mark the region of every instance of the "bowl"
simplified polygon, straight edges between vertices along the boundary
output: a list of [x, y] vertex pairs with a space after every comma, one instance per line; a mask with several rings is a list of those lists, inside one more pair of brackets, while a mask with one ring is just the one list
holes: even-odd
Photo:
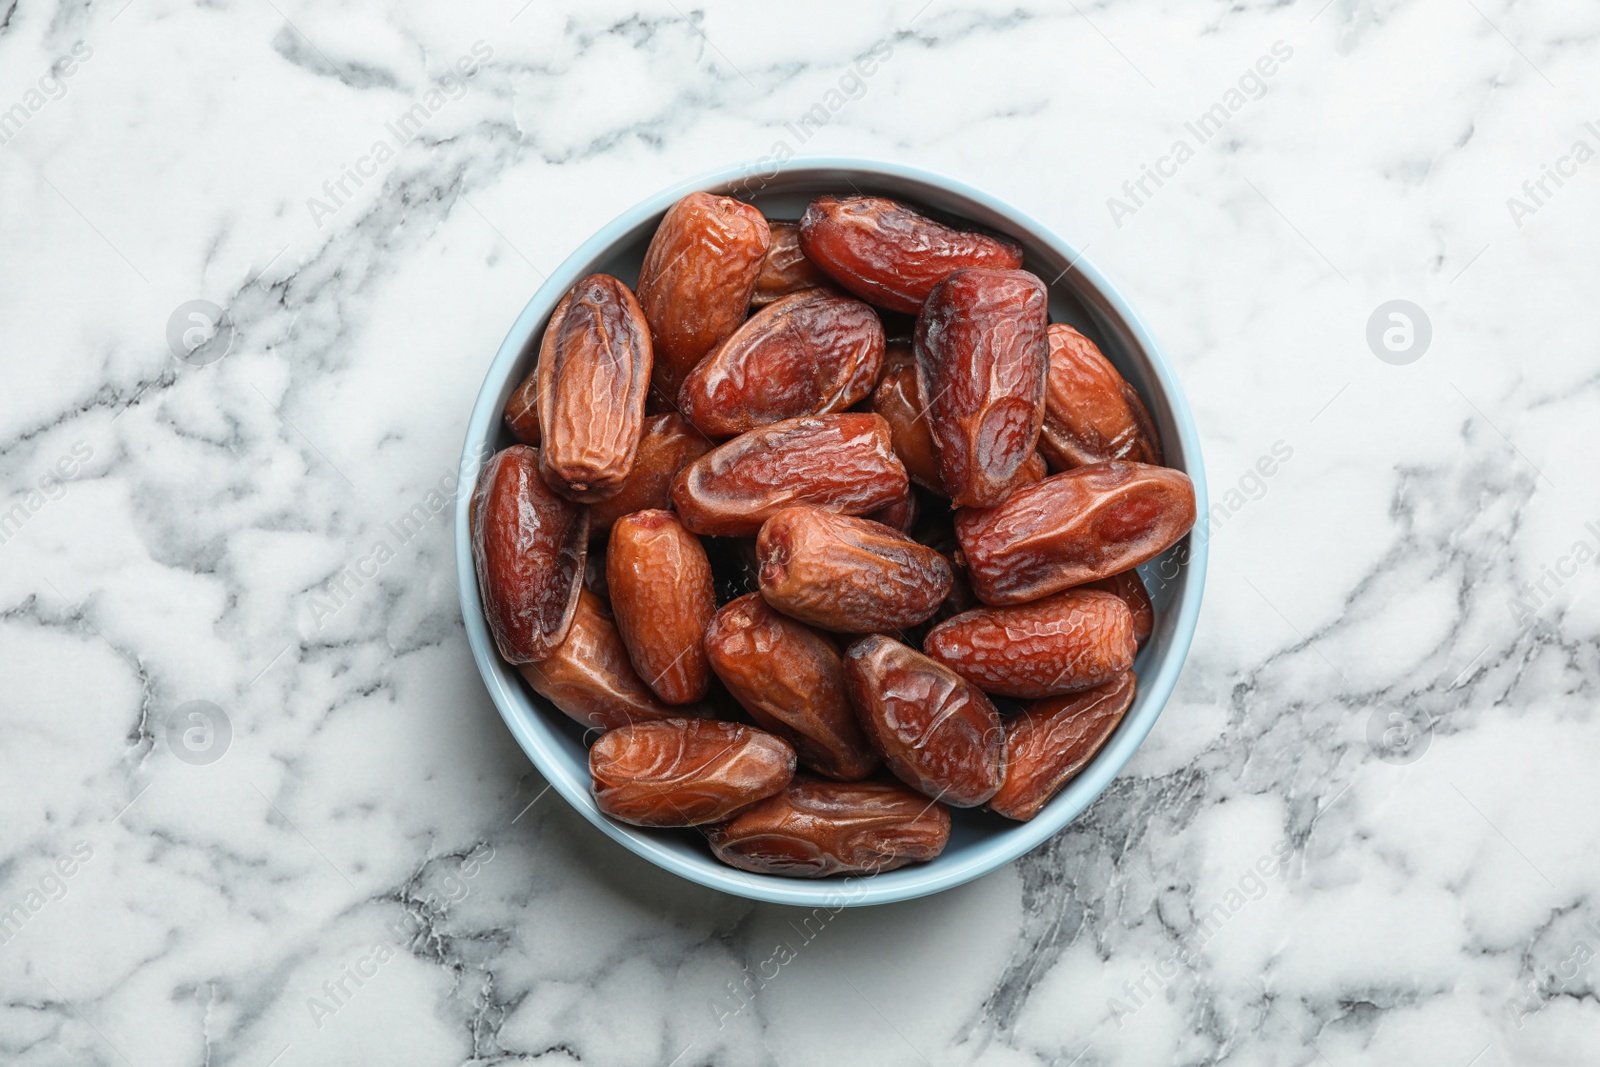
[[[780, 168], [733, 166], [678, 184], [628, 209], [572, 253], [535, 293], [516, 320], [491, 363], [467, 427], [455, 513], [457, 575], [468, 642], [487, 689], [514, 737], [552, 787], [607, 837], [664, 869], [702, 885], [746, 898], [791, 905], [832, 908], [906, 900], [945, 890], [989, 873], [1040, 845], [1082, 812], [1123, 768], [1156, 721], [1178, 678], [1196, 626], [1206, 567], [1204, 520], [1208, 508], [1198, 435], [1181, 387], [1148, 329], [1110, 282], [1069, 244], [1023, 212], [962, 182], [917, 168], [868, 160], [830, 157], [792, 160]], [[1139, 685], [1135, 703], [1096, 758], [1031, 821], [1018, 824], [984, 811], [954, 811], [950, 844], [936, 860], [874, 875], [808, 880], [745, 873], [718, 862], [695, 830], [646, 830], [615, 822], [600, 812], [591, 796], [584, 729], [532, 691], [499, 656], [484, 619], [470, 546], [468, 510], [472, 487], [484, 458], [511, 443], [500, 417], [510, 394], [532, 366], [545, 322], [556, 303], [577, 280], [599, 270], [634, 285], [646, 247], [666, 209], [683, 196], [702, 190], [746, 199], [772, 218], [799, 218], [809, 200], [822, 193], [884, 195], [1021, 241], [1026, 268], [1049, 283], [1051, 321], [1067, 321], [1091, 337], [1144, 398], [1160, 432], [1167, 464], [1186, 472], [1194, 482], [1200, 525], [1166, 553], [1141, 567], [1157, 611], [1155, 631], [1135, 662]]]

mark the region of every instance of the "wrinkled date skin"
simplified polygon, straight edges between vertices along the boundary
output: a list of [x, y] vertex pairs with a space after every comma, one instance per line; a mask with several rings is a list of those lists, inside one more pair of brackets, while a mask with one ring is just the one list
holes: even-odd
[[545, 659], [568, 633], [584, 575], [588, 530], [588, 510], [555, 494], [540, 477], [538, 450], [515, 444], [491, 457], [481, 474], [471, 503], [473, 553], [484, 612], [500, 653], [512, 665]]
[[1048, 329], [1048, 372], [1045, 413], [1038, 447], [1056, 472], [1113, 459], [1161, 465], [1162, 452], [1152, 419], [1137, 392], [1125, 381], [1092, 341], [1067, 324], [1051, 324]]
[[1086, 584], [1083, 588], [1104, 590], [1118, 596], [1126, 603], [1131, 613], [1134, 634], [1138, 647], [1142, 649], [1153, 632], [1154, 622], [1154, 608], [1146, 587], [1136, 570], [1130, 570]]
[[637, 511], [671, 507], [671, 481], [684, 466], [708, 452], [713, 446], [712, 442], [692, 427], [678, 413], [669, 413], [645, 417], [634, 467], [618, 491], [609, 498], [591, 505], [590, 538], [596, 540], [606, 537], [615, 521], [625, 515]]
[[549, 484], [568, 499], [588, 503], [616, 494], [631, 471], [637, 454], [653, 360], [649, 329], [636, 299], [624, 283], [608, 275], [596, 274], [579, 281], [562, 301], [545, 332], [537, 370], [542, 473]]
[[787, 420], [748, 432], [717, 447], [684, 468], [673, 482], [672, 501], [689, 531], [710, 536], [754, 536], [768, 517], [787, 507], [804, 503], [845, 514], [862, 515], [896, 503], [905, 493], [908, 481], [905, 469], [891, 449], [888, 426], [880, 416], [868, 413], [844, 413]]
[[715, 856], [728, 865], [754, 873], [813, 878], [842, 874], [877, 874], [938, 857], [948, 841], [952, 818], [945, 807], [890, 781], [842, 783], [799, 777], [782, 792], [751, 807], [728, 822], [706, 828], [706, 834]]
[[663, 702], [676, 705], [694, 703], [705, 696], [710, 684], [710, 672], [701, 638], [715, 611], [713, 579], [707, 555], [698, 538], [684, 529], [671, 511], [651, 510], [628, 515], [614, 523], [607, 549], [607, 584], [616, 623], [635, 670]]
[[593, 794], [601, 811], [623, 822], [645, 827], [683, 827], [723, 821], [746, 807], [782, 791], [794, 777], [796, 762], [794, 749], [775, 735], [743, 724], [695, 719], [672, 719], [624, 726], [601, 736], [590, 749], [589, 758]]
[[538, 366], [525, 377], [508, 400], [503, 416], [503, 422], [515, 441], [522, 444], [537, 447], [540, 443], [540, 428], [538, 420]]
[[1131, 667], [1137, 651], [1132, 616], [1125, 602], [1114, 594], [1098, 590], [1071, 590], [1024, 605], [1001, 608], [979, 608], [950, 618], [929, 631], [923, 646], [925, 652], [989, 694], [1027, 699], [1047, 697], [1089, 689], [1109, 681]]
[[1047, 359], [1047, 295], [1043, 282], [1026, 271], [967, 269], [956, 272], [936, 286], [917, 321], [914, 343], [920, 396], [928, 398], [925, 406], [941, 483], [956, 506], [993, 507], [1007, 498], [1019, 468], [1035, 453], [1043, 417]]
[[565, 640], [543, 661], [521, 665], [519, 669], [530, 686], [579, 724], [603, 731], [625, 726], [632, 722], [669, 718], [695, 713], [663, 704], [635, 673], [626, 648], [604, 602], [584, 588]]
[[703, 359], [685, 378], [678, 397], [678, 408], [691, 423], [711, 437], [728, 437], [784, 419], [843, 411], [871, 393], [882, 364], [885, 348], [883, 325], [876, 312], [861, 301], [819, 290], [812, 290], [785, 297], [756, 313]]
[[733, 696], [761, 726], [791, 742], [805, 767], [830, 778], [853, 781], [865, 778], [879, 766], [879, 758], [864, 738], [846, 692], [842, 659], [831, 638], [777, 612], [755, 593], [736, 598], [719, 610], [705, 633], [704, 644], [711, 666]]
[[842, 633], [866, 633], [912, 626], [930, 617], [950, 592], [953, 579], [950, 563], [942, 554], [879, 522], [831, 513], [814, 507], [793, 507], [775, 513], [762, 527], [756, 542], [761, 596], [778, 611], [821, 628]]
[[1013, 241], [947, 227], [887, 198], [822, 196], [812, 201], [800, 221], [800, 244], [807, 258], [851, 292], [877, 306], [908, 314], [917, 314], [934, 286], [958, 268], [979, 267], [1013, 270], [1022, 267], [1022, 248]]
[[897, 777], [923, 794], [954, 807], [974, 807], [987, 802], [1000, 787], [1004, 776], [1004, 733], [997, 710], [980, 690], [940, 663], [891, 638], [875, 634], [856, 641], [845, 654], [847, 688], [865, 734]]
[[767, 221], [756, 208], [731, 198], [696, 191], [676, 202], [665, 214], [647, 250], [639, 275], [638, 298], [651, 330], [654, 358], [653, 392], [664, 407], [675, 403], [683, 378], [708, 351], [727, 337], [744, 321], [771, 240]]
[[870, 513], [867, 518], [906, 533], [910, 532], [915, 525], [919, 515], [919, 506], [915, 491], [909, 486], [901, 499], [883, 509]]
[[1083, 770], [1108, 740], [1134, 701], [1137, 682], [1130, 670], [1099, 687], [1079, 694], [1033, 702], [1006, 724], [1007, 773], [1003, 787], [989, 802], [989, 809], [1012, 820], [1028, 821], [1062, 788]]
[[799, 223], [794, 221], [769, 220], [770, 240], [769, 249], [762, 263], [751, 302], [753, 307], [762, 307], [790, 294], [813, 288], [834, 289], [830, 278], [806, 258], [799, 244]]
[[1192, 481], [1176, 469], [1120, 461], [1077, 468], [1018, 491], [996, 509], [957, 511], [954, 527], [976, 595], [990, 605], [1018, 604], [1129, 570], [1161, 553], [1184, 535], [1195, 523], [1196, 507]]

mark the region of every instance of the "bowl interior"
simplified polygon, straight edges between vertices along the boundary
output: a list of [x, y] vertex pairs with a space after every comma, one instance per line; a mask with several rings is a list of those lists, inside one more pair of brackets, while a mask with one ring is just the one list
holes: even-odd
[[687, 182], [629, 210], [578, 249], [541, 287], [518, 318], [491, 366], [469, 424], [456, 512], [458, 578], [469, 641], [492, 697], [520, 744], [554, 788], [607, 835], [663, 867], [705, 885], [754, 899], [826, 907], [908, 899], [960, 884], [1008, 862], [1048, 838], [1084, 809], [1123, 766], [1154, 723], [1177, 678], [1193, 633], [1204, 577], [1205, 539], [1192, 534], [1141, 569], [1156, 609], [1156, 629], [1134, 665], [1140, 684], [1134, 705], [1096, 759], [1032, 821], [1020, 824], [980, 811], [954, 811], [950, 844], [937, 860], [877, 875], [811, 881], [747, 874], [717, 862], [697, 831], [642, 830], [614, 822], [598, 812], [590, 793], [584, 730], [528, 688], [496, 652], [483, 618], [467, 532], [467, 503], [481, 460], [512, 443], [499, 418], [510, 393], [533, 366], [545, 321], [560, 298], [577, 280], [593, 272], [610, 273], [634, 287], [646, 248], [665, 209], [694, 189], [725, 193], [753, 203], [772, 219], [798, 219], [810, 199], [825, 192], [892, 196], [943, 218], [1004, 234], [1023, 243], [1026, 267], [1049, 285], [1051, 321], [1070, 323], [1093, 339], [1143, 397], [1160, 432], [1167, 464], [1185, 471], [1195, 482], [1199, 515], [1208, 509], [1197, 437], [1185, 400], [1153, 340], [1115, 290], [1071, 248], [1025, 215], [955, 181], [918, 170], [862, 161], [795, 161], [770, 178], [740, 167]]

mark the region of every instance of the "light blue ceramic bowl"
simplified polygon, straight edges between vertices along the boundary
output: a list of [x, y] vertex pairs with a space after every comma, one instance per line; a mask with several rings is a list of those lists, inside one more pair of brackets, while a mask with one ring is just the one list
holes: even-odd
[[981, 811], [956, 811], [950, 844], [938, 859], [872, 877], [804, 880], [747, 874], [720, 864], [695, 831], [643, 830], [612, 821], [599, 812], [590, 794], [583, 730], [529, 689], [497, 653], [483, 617], [468, 535], [469, 492], [483, 457], [510, 443], [499, 419], [505, 403], [534, 360], [544, 323], [559, 298], [580, 278], [598, 270], [634, 284], [646, 246], [667, 207], [697, 189], [738, 196], [775, 218], [798, 218], [809, 200], [821, 193], [885, 195], [968, 220], [1021, 241], [1028, 269], [1050, 283], [1052, 321], [1068, 321], [1093, 338], [1147, 402], [1161, 434], [1167, 463], [1188, 473], [1195, 483], [1199, 516], [1208, 510], [1198, 435], [1180, 385], [1151, 334], [1121, 294], [1072, 247], [1025, 213], [959, 181], [915, 168], [857, 158], [794, 159], [777, 171], [749, 166], [728, 168], [682, 183], [628, 209], [569, 256], [527, 303], [493, 359], [467, 428], [455, 517], [457, 572], [467, 636], [486, 686], [513, 735], [551, 785], [606, 836], [671, 872], [714, 889], [758, 900], [810, 907], [871, 904], [911, 899], [962, 884], [1012, 861], [1059, 831], [1095, 799], [1132, 756], [1155, 722], [1176, 683], [1195, 630], [1206, 569], [1205, 537], [1198, 531], [1142, 569], [1157, 607], [1156, 630], [1135, 665], [1140, 687], [1135, 704], [1098, 757], [1031, 822], [1017, 823]]

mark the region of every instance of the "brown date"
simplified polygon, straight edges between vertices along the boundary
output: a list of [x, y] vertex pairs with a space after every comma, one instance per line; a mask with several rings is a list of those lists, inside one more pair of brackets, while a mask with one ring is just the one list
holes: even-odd
[[1073, 469], [1016, 492], [997, 508], [957, 511], [954, 527], [976, 595], [990, 605], [1018, 604], [1129, 570], [1163, 552], [1193, 526], [1197, 514], [1192, 481], [1178, 469], [1118, 461]]
[[879, 766], [879, 759], [862, 734], [846, 691], [842, 659], [831, 638], [771, 609], [757, 592], [734, 599], [718, 611], [705, 633], [704, 644], [712, 668], [740, 704], [761, 726], [791, 742], [805, 766], [832, 779], [851, 780], [863, 779]]
[[664, 703], [679, 705], [701, 701], [710, 686], [710, 672], [701, 638], [715, 611], [712, 571], [700, 539], [685, 530], [674, 513], [662, 510], [647, 510], [625, 516], [614, 523], [607, 549], [607, 585], [618, 630], [637, 673]]
[[805, 257], [799, 243], [799, 224], [795, 221], [768, 220], [770, 235], [770, 245], [761, 266], [751, 303], [755, 307], [765, 306], [789, 294], [812, 288], [833, 288], [831, 279]]
[[538, 419], [538, 365], [524, 378], [509, 398], [503, 414], [503, 421], [515, 442], [536, 447], [540, 444], [540, 429]]
[[1007, 771], [1004, 785], [987, 806], [1001, 816], [1020, 821], [1031, 820], [1059, 790], [1084, 769], [1114, 732], [1134, 700], [1137, 684], [1132, 670], [1094, 689], [1074, 695], [1035, 701], [1006, 724]]
[[675, 412], [645, 417], [635, 465], [621, 487], [613, 496], [591, 505], [590, 540], [605, 539], [616, 519], [636, 511], [671, 507], [671, 481], [683, 467], [711, 449], [712, 443]]
[[1021, 268], [1023, 256], [1020, 245], [1007, 239], [953, 229], [926, 217], [897, 201], [878, 197], [845, 197], [821, 196], [811, 202], [800, 221], [800, 244], [807, 258], [851, 292], [875, 305], [899, 312], [916, 315], [934, 286], [955, 270], [966, 267]]
[[521, 664], [519, 669], [530, 686], [576, 722], [602, 731], [618, 728], [631, 722], [677, 717], [693, 713], [661, 703], [634, 671], [627, 650], [603, 601], [584, 588], [579, 597], [576, 612], [565, 639], [549, 656], [536, 663]]
[[1103, 684], [1131, 667], [1137, 650], [1131, 613], [1123, 599], [1104, 591], [1074, 589], [1019, 606], [977, 609], [952, 617], [932, 629], [923, 642], [924, 652], [990, 694], [1019, 698], [1038, 698], [1080, 691]]
[[957, 808], [984, 804], [999, 788], [1004, 778], [1004, 733], [997, 710], [982, 692], [942, 664], [887, 636], [871, 635], [857, 640], [845, 653], [847, 689], [867, 737], [896, 776], [925, 795]]
[[588, 503], [616, 494], [633, 468], [637, 454], [653, 360], [649, 329], [636, 298], [622, 281], [597, 273], [580, 280], [558, 306], [545, 333], [538, 362], [538, 405], [541, 441], [541, 470], [548, 484], [572, 500]]
[[707, 352], [744, 322], [756, 282], [771, 241], [768, 223], [756, 208], [731, 198], [697, 191], [676, 202], [664, 215], [650, 243], [639, 273], [638, 298], [651, 330], [654, 352], [652, 392], [667, 407], [675, 403], [682, 380]]
[[544, 659], [564, 639], [571, 624], [584, 573], [588, 527], [588, 510], [555, 494], [540, 477], [538, 449], [515, 444], [491, 457], [480, 475], [471, 504], [473, 556], [486, 619], [502, 656], [512, 665]]
[[794, 780], [787, 789], [755, 805], [730, 820], [705, 829], [714, 854], [730, 866], [754, 873], [813, 878], [842, 874], [874, 874], [933, 859], [943, 851], [950, 835], [951, 821], [947, 808], [890, 781], [832, 782], [801, 777]]
[[786, 296], [756, 313], [698, 363], [685, 378], [677, 398], [679, 409], [692, 424], [711, 437], [727, 437], [789, 418], [843, 411], [870, 394], [881, 366], [885, 347], [882, 323], [875, 311], [861, 301], [817, 289]]
[[755, 429], [723, 444], [686, 466], [673, 481], [672, 501], [688, 530], [708, 536], [754, 536], [768, 517], [789, 505], [808, 504], [844, 514], [867, 514], [900, 500], [907, 487], [907, 475], [890, 447], [888, 425], [876, 414], [843, 413], [792, 419]]
[[720, 822], [755, 803], [782, 791], [793, 779], [796, 765], [794, 749], [775, 735], [743, 724], [695, 719], [672, 719], [632, 724], [605, 733], [590, 747], [589, 760], [593, 794], [601, 812], [627, 823], [650, 827], [681, 827]]
[[920, 396], [927, 398], [925, 408], [941, 484], [956, 506], [993, 507], [1007, 498], [1019, 468], [1035, 453], [1043, 417], [1047, 361], [1047, 295], [1044, 283], [1030, 273], [1017, 270], [962, 269], [936, 285], [917, 320], [914, 344]]
[[918, 543], [891, 527], [863, 518], [840, 515], [812, 507], [792, 507], [773, 514], [761, 528], [757, 541], [760, 593], [770, 605], [785, 614], [824, 629], [846, 633], [866, 633], [910, 627], [931, 617], [951, 590], [952, 574], [949, 562], [940, 552]]
[[1163, 455], [1153, 422], [1138, 393], [1127, 383], [1093, 342], [1069, 325], [1059, 323], [1048, 326], [1049, 366], [1044, 420], [1038, 445], [1055, 471], [1060, 471], [1099, 462], [1125, 460], [1160, 465]]
[[1154, 622], [1154, 608], [1148, 592], [1137, 571], [1131, 569], [1106, 578], [1085, 584], [1082, 588], [1104, 590], [1120, 597], [1129, 607], [1132, 618], [1134, 635], [1139, 649], [1143, 647], [1153, 632]]
[[906, 493], [896, 502], [880, 510], [870, 513], [865, 517], [908, 534], [916, 524], [919, 514], [919, 506], [915, 492], [908, 483]]

